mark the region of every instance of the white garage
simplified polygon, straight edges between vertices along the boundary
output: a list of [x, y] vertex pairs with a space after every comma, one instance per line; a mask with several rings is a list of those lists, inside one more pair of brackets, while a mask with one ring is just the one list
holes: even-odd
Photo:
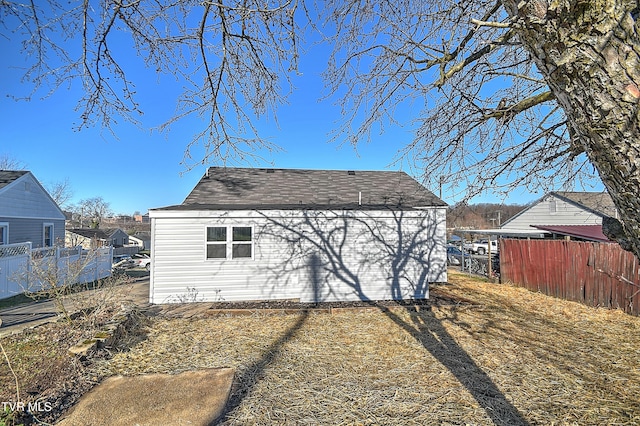
[[446, 281], [446, 204], [404, 172], [230, 168], [210, 168], [182, 204], [151, 210], [152, 256], [150, 303], [165, 303], [195, 301], [297, 300], [304, 302], [417, 299], [428, 298], [428, 283]]

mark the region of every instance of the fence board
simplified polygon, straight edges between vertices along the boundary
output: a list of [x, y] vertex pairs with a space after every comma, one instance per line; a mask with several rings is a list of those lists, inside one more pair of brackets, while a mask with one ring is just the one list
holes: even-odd
[[[59, 285], [64, 282], [69, 269], [74, 267], [74, 263], [88, 255], [83, 253], [81, 247], [71, 248], [59, 248], [31, 249], [31, 243], [20, 243], [0, 246], [0, 299], [6, 298], [22, 293], [27, 289], [31, 291], [36, 291], [43, 288], [43, 284], [38, 282], [24, 282], [31, 269], [33, 260], [40, 263], [40, 268], [57, 267], [57, 273], [60, 280]], [[111, 276], [112, 252], [112, 247], [106, 247], [97, 249], [82, 264], [82, 270], [74, 281], [78, 283], [86, 283]]]
[[505, 239], [501, 243], [500, 253], [501, 261], [500, 270], [502, 282], [509, 282], [527, 289], [563, 299], [581, 302], [590, 306], [599, 306], [622, 310], [636, 316], [640, 315], [640, 283], [638, 259], [631, 253], [623, 250], [615, 243], [596, 243], [559, 240], [527, 240]]

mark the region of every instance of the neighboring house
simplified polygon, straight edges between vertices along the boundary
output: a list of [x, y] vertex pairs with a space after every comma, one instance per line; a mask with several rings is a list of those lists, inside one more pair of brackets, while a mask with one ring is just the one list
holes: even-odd
[[133, 216], [135, 221], [139, 223], [150, 223], [150, 221], [149, 214], [147, 213], [143, 215], [135, 215]]
[[129, 245], [136, 245], [142, 250], [149, 250], [151, 245], [151, 235], [148, 233], [138, 233], [129, 236]]
[[27, 242], [31, 242], [33, 248], [61, 245], [64, 240], [65, 215], [56, 203], [30, 171], [14, 171], [0, 170], [0, 245]]
[[150, 302], [266, 300], [291, 299], [306, 302], [427, 298], [429, 282], [446, 282], [446, 204], [404, 172], [219, 168], [210, 168], [182, 204], [151, 210], [152, 256]]
[[65, 242], [67, 247], [74, 247], [79, 245], [86, 249], [92, 249], [100, 247], [106, 247], [110, 246], [115, 247], [121, 247], [129, 245], [129, 235], [120, 228], [107, 229], [93, 228], [77, 228], [75, 229], [70, 229], [65, 231]]
[[504, 231], [530, 230], [534, 228], [543, 231], [547, 237], [558, 236], [563, 236], [594, 241], [609, 241], [601, 232], [602, 219], [607, 216], [617, 218], [619, 217], [612, 199], [607, 192], [550, 192], [527, 208], [503, 224], [500, 229]]

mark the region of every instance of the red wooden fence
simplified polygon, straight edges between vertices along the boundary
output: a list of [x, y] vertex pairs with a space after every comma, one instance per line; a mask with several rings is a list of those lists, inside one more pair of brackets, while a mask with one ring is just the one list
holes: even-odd
[[579, 302], [592, 306], [601, 306], [615, 309], [619, 308], [632, 315], [640, 316], [640, 268], [638, 260], [634, 255], [621, 249], [616, 243], [596, 243], [559, 240], [527, 240], [503, 239], [500, 246], [500, 270], [501, 280], [555, 297]]

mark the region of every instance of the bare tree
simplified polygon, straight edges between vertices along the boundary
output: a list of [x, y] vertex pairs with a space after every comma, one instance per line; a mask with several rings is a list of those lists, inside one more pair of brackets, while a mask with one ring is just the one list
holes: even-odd
[[489, 188], [502, 188], [507, 191], [522, 183], [533, 189], [557, 188], [596, 171], [620, 210], [624, 227], [615, 236], [622, 246], [640, 256], [640, 168], [637, 163], [640, 153], [640, 89], [640, 46], [637, 1], [616, 0], [605, 3], [565, 0], [549, 3], [545, 0], [503, 1], [446, 2], [384, 2], [374, 6], [358, 1], [330, 3], [328, 17], [337, 30], [333, 40], [336, 46], [326, 75], [333, 93], [341, 92], [345, 120], [338, 132], [355, 144], [369, 136], [375, 124], [396, 122], [398, 103], [411, 102], [423, 111], [417, 122], [416, 139], [406, 150], [428, 174], [433, 187], [440, 176], [447, 176], [449, 185], [465, 187], [473, 195]]
[[73, 195], [73, 192], [68, 178], [64, 179], [66, 180], [54, 182], [46, 185], [46, 189], [49, 194], [60, 208], [66, 208]]
[[[44, 86], [52, 91], [80, 79], [85, 94], [78, 102], [81, 120], [78, 129], [97, 124], [111, 130], [118, 116], [138, 125], [143, 111], [136, 97], [135, 83], [127, 73], [126, 53], [121, 52], [122, 34], [128, 35], [135, 51], [149, 68], [180, 79], [185, 89], [179, 99], [174, 116], [160, 128], [164, 129], [179, 119], [193, 115], [203, 118], [204, 127], [197, 132], [186, 148], [183, 161], [188, 167], [217, 160], [227, 163], [252, 160], [260, 157], [260, 151], [277, 149], [276, 145], [259, 137], [254, 121], [257, 116], [271, 113], [275, 107], [283, 102], [291, 87], [288, 74], [297, 68], [299, 30], [294, 18], [298, 8], [298, 0], [283, 0], [267, 3], [257, 0], [208, 1], [174, 0], [131, 1], [113, 0], [77, 3], [55, 0], [26, 3], [8, 0], [0, 3], [3, 32], [9, 38], [23, 41], [24, 49], [31, 59], [31, 67], [25, 72], [25, 80], [34, 83], [31, 95]], [[204, 154], [192, 159], [191, 151], [195, 148]]]
[[87, 226], [87, 225], [92, 228], [99, 228], [100, 224], [104, 218], [109, 216], [113, 213], [110, 208], [110, 203], [106, 202], [102, 197], [95, 197], [81, 200], [78, 204], [72, 207], [74, 214], [80, 217], [80, 227]]
[[[300, 45], [309, 28], [322, 30], [334, 47], [325, 75], [331, 95], [341, 99], [344, 120], [333, 136], [357, 144], [391, 124], [414, 125], [415, 139], [396, 160], [412, 159], [433, 188], [441, 182], [470, 196], [488, 189], [507, 191], [517, 185], [553, 190], [593, 174], [599, 175], [620, 211], [623, 224], [615, 235], [624, 247], [640, 256], [640, 167], [639, 124], [640, 76], [639, 8], [636, 0], [585, 1], [509, 0], [481, 0], [454, 2], [396, 0], [388, 3], [359, 0], [327, 0], [317, 12], [325, 21], [310, 16], [317, 3], [287, 0], [266, 3], [255, 0], [195, 1], [140, 0], [69, 3], [56, 0], [23, 3], [7, 0], [0, 4], [5, 35], [22, 40], [33, 64], [24, 77], [38, 86], [55, 89], [77, 78], [83, 82], [85, 95], [80, 101], [81, 127], [97, 122], [109, 128], [117, 115], [135, 122], [142, 111], [120, 53], [113, 50], [119, 32], [128, 34], [136, 51], [150, 68], [179, 78], [186, 87], [171, 123], [192, 113], [206, 118], [204, 125], [185, 149], [185, 164], [245, 161], [277, 147], [260, 137], [254, 124], [256, 117], [272, 113], [292, 89], [291, 77], [297, 70]], [[192, 159], [194, 148], [203, 149]]]
[[26, 164], [21, 161], [11, 157], [7, 154], [0, 154], [0, 170], [26, 170]]

